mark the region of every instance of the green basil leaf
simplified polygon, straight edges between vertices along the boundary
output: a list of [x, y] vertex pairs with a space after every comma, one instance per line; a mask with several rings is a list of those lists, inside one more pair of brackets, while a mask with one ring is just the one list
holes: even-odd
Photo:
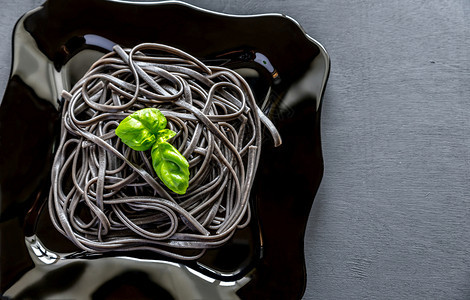
[[157, 138], [157, 143], [161, 143], [165, 142], [176, 135], [176, 132], [173, 131], [168, 129], [163, 129], [159, 131], [156, 136]]
[[124, 120], [120, 122], [119, 126], [116, 128], [115, 132], [118, 137], [120, 137], [123, 142], [124, 143], [131, 148], [138, 151], [143, 151], [147, 150], [152, 147], [156, 140], [155, 135], [148, 130], [140, 121], [128, 116]]
[[156, 134], [167, 126], [167, 121], [165, 117], [161, 112], [161, 111], [155, 108], [145, 108], [135, 112], [131, 115], [134, 119], [138, 120], [149, 130], [154, 134]]
[[189, 179], [189, 164], [185, 157], [179, 153], [179, 151], [172, 145], [166, 142], [159, 143], [155, 143], [151, 152], [153, 166], [157, 175], [169, 189], [178, 194], [185, 194], [188, 187]]
[[151, 154], [153, 166], [158, 176], [166, 186], [174, 192], [180, 194], [186, 193], [189, 181], [189, 164], [185, 157], [179, 153], [177, 149], [166, 141], [177, 134], [171, 130], [166, 129], [167, 121], [164, 115], [158, 109], [152, 108], [146, 108], [135, 112], [124, 119], [115, 130], [116, 135], [127, 145], [131, 148], [138, 151], [144, 151], [152, 148]]
[[116, 135], [121, 138], [122, 141], [131, 148], [138, 151], [144, 151], [150, 149], [157, 139], [156, 135], [166, 127], [167, 123], [166, 119], [158, 109], [154, 108], [146, 108], [135, 112], [124, 119], [115, 130]]

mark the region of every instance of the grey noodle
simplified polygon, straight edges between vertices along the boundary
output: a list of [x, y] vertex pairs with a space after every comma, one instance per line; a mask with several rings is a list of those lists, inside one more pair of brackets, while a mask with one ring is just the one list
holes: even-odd
[[[251, 215], [248, 201], [261, 151], [261, 122], [271, 131], [276, 146], [281, 144], [281, 139], [274, 126], [258, 107], [248, 84], [239, 74], [227, 68], [216, 66], [207, 66], [192, 56], [178, 49], [161, 44], [145, 43], [130, 49], [124, 49], [117, 45], [114, 50], [95, 62], [81, 80], [68, 92], [63, 91], [64, 103], [60, 137], [52, 170], [52, 183], [49, 199], [49, 213], [55, 228], [82, 250], [93, 253], [116, 251], [150, 250], [177, 259], [197, 259], [204, 254], [205, 249], [217, 247], [228, 241], [237, 229], [248, 225]], [[178, 195], [167, 189], [156, 176], [151, 163], [150, 151], [134, 151], [121, 142], [114, 132], [120, 121], [133, 112], [146, 107], [157, 107], [168, 120], [168, 128], [178, 133], [170, 141], [188, 160], [190, 167], [190, 181], [186, 194]]]

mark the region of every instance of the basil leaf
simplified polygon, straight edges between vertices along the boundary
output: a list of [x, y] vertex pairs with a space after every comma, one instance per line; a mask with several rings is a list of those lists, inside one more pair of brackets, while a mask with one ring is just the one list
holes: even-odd
[[116, 129], [115, 132], [118, 137], [120, 137], [123, 142], [124, 143], [131, 148], [138, 151], [144, 151], [149, 149], [154, 144], [156, 139], [155, 135], [148, 130], [140, 121], [129, 116], [123, 120]]
[[166, 142], [159, 143], [155, 143], [151, 152], [153, 166], [157, 175], [169, 189], [178, 194], [184, 194], [188, 188], [189, 178], [189, 164], [184, 156], [180, 154], [178, 150], [172, 145]]
[[128, 146], [137, 151], [144, 151], [151, 148], [152, 163], [157, 175], [169, 189], [178, 194], [185, 194], [188, 187], [189, 181], [189, 164], [185, 157], [173, 146], [166, 142], [177, 134], [171, 130], [166, 128], [167, 121], [164, 115], [156, 108], [146, 108], [137, 111], [122, 120], [115, 131], [116, 135]]
[[163, 129], [158, 132], [156, 136], [157, 136], [157, 143], [161, 143], [165, 142], [176, 135], [176, 132], [173, 131], [168, 129]]
[[138, 151], [144, 151], [150, 149], [157, 139], [156, 135], [166, 127], [167, 123], [166, 119], [162, 113], [156, 108], [146, 108], [135, 112], [124, 119], [115, 130], [116, 135], [121, 138], [122, 141], [131, 148]]
[[156, 134], [167, 126], [167, 121], [165, 117], [161, 112], [161, 111], [155, 108], [146, 108], [139, 110], [130, 115], [130, 116], [139, 121], [148, 129], [154, 134]]

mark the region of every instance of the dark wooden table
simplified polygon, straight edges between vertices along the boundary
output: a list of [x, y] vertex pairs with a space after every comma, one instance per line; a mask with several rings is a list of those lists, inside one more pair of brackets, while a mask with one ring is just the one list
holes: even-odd
[[[207, 9], [234, 14], [248, 14], [278, 12], [291, 16], [299, 22], [308, 34], [323, 44], [331, 56], [332, 66], [323, 106], [322, 129], [325, 175], [311, 212], [305, 239], [305, 249], [308, 277], [304, 299], [470, 299], [470, 16], [470, 0], [429, 1], [313, 1], [301, 0], [231, 1], [189, 0], [191, 4]], [[11, 57], [11, 32], [16, 21], [23, 13], [40, 5], [42, 0], [2, 1], [0, 12], [0, 100], [3, 95], [10, 69]]]

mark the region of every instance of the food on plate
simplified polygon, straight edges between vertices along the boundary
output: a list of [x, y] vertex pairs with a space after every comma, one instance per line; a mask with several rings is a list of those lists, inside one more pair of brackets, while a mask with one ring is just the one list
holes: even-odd
[[280, 136], [272, 123], [259, 109], [247, 82], [235, 71], [219, 66], [208, 66], [184, 51], [163, 44], [144, 43], [127, 50], [118, 45], [93, 64], [88, 72], [67, 92], [63, 92], [64, 103], [60, 139], [53, 164], [49, 202], [49, 212], [55, 228], [82, 250], [94, 253], [113, 251], [149, 250], [178, 259], [196, 259], [204, 254], [205, 249], [217, 247], [228, 241], [237, 229], [246, 226], [250, 221], [249, 197], [260, 155], [262, 141], [261, 124], [265, 125], [273, 137], [276, 146], [281, 144]]

